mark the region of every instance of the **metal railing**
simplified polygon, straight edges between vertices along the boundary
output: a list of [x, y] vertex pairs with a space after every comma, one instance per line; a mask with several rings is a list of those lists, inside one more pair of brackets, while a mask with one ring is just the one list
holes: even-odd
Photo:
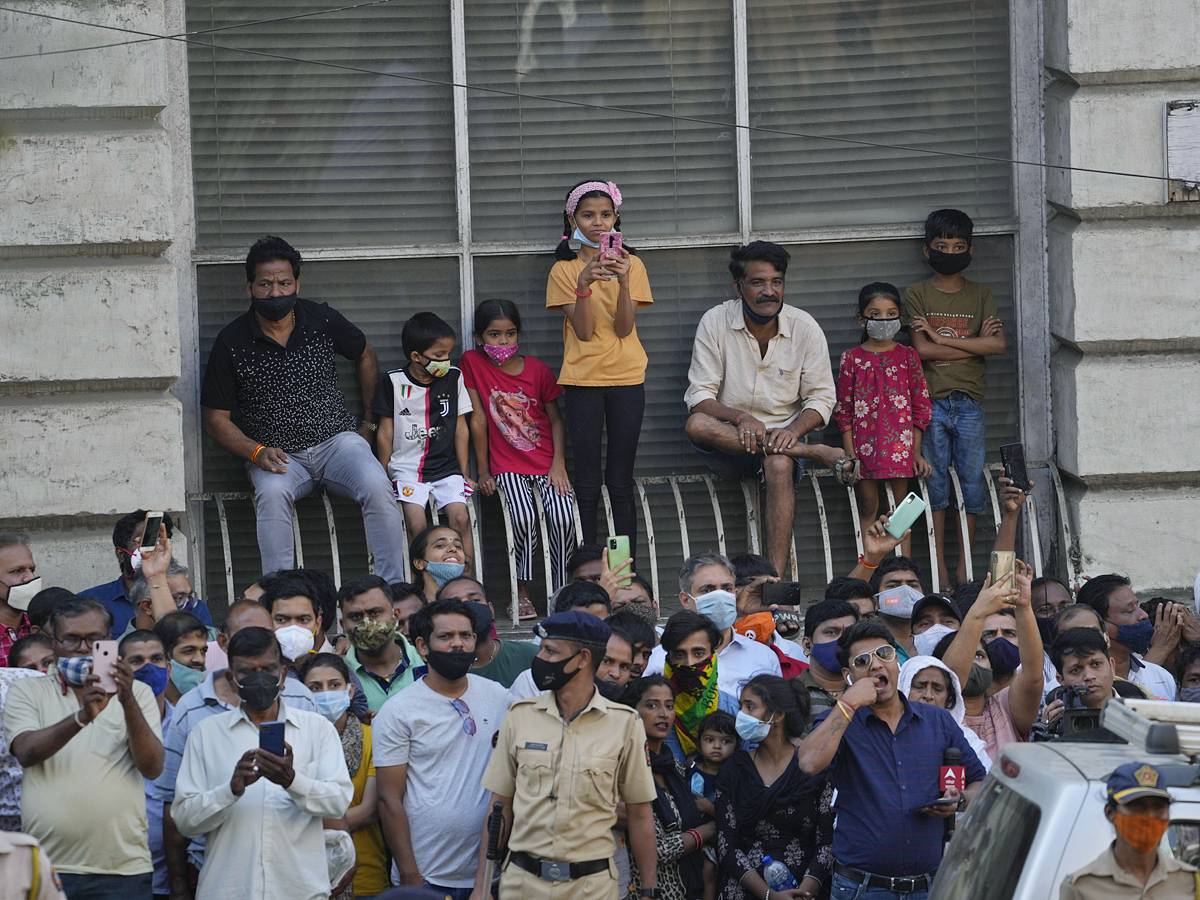
[[[641, 477], [635, 480], [643, 516], [653, 594], [660, 600], [658, 535], [663, 531], [668, 508], [650, 501], [647, 486], [669, 485], [674, 503], [672, 521], [677, 524], [683, 559], [691, 555], [694, 513], [690, 522], [680, 485], [704, 484], [713, 514], [704, 524], [715, 531], [718, 552], [727, 554], [725, 516], [735, 514], [724, 507], [717, 492], [718, 479], [710, 474]], [[1053, 503], [1050, 515], [1057, 520], [1058, 556], [1068, 568], [1067, 576], [1074, 582], [1079, 577], [1065, 495], [1058, 469], [1052, 461], [1027, 463], [1029, 470], [1048, 470], [1052, 498], [1044, 498], [1036, 491], [1027, 496], [1024, 519], [1029, 530], [1028, 544], [1036, 577], [1045, 573], [1039, 510], [1040, 503]], [[826, 581], [834, 577], [833, 547], [825, 490], [832, 487], [832, 501], [844, 498], [848, 506], [858, 555], [863, 552], [862, 528], [854, 489], [837, 484], [831, 471], [823, 469], [803, 474], [813, 492], [821, 537]], [[234, 599], [234, 572], [227, 501], [254, 499], [251, 492], [202, 492], [188, 495], [188, 500], [214, 504], [218, 517], [228, 598]], [[759, 482], [743, 479], [741, 486], [748, 548], [753, 553], [761, 552], [760, 530], [762, 489]], [[509, 610], [513, 622], [517, 621], [517, 563], [510, 500], [498, 485], [497, 492], [501, 506], [511, 590]], [[539, 491], [532, 484], [547, 597], [553, 594], [547, 519]], [[332, 577], [339, 588], [342, 582], [342, 566], [333, 508], [328, 495], [321, 493], [332, 560]], [[476, 576], [482, 581], [483, 567], [478, 494], [467, 503], [476, 553]], [[924, 516], [933, 591], [940, 590], [938, 555], [931, 515]], [[958, 506], [957, 518], [965, 547], [968, 530], [960, 481], [952, 467], [950, 475]], [[985, 477], [996, 527], [1001, 520], [1001, 507], [994, 477]], [[293, 524], [297, 568], [305, 564], [299, 517], [293, 510]], [[799, 569], [794, 528], [789, 549], [789, 568], [792, 579], [798, 580]], [[614, 533], [611, 502], [606, 488], [601, 489], [608, 533]], [[199, 559], [197, 527], [188, 529], [194, 559]], [[573, 503], [576, 539], [582, 541], [582, 530], [577, 506]], [[975, 578], [971, 553], [965, 559], [967, 580]], [[885, 482], [885, 495], [889, 508], [894, 508], [897, 500]], [[929, 495], [923, 478], [917, 480], [928, 509]], [[405, 571], [410, 571], [407, 544], [403, 549]], [[1002, 470], [997, 463], [986, 468], [994, 476]], [[368, 569], [373, 572], [374, 562], [368, 545]], [[438, 513], [430, 506], [432, 521], [438, 523]]]

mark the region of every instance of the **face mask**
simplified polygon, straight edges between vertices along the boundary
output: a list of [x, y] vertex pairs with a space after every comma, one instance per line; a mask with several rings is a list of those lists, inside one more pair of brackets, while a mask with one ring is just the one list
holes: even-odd
[[837, 640], [813, 644], [810, 653], [810, 658], [830, 673], [837, 674], [841, 672], [841, 666], [837, 656]]
[[483, 349], [487, 356], [497, 365], [501, 365], [507, 361], [518, 352], [519, 343], [505, 346], [483, 344]]
[[578, 668], [570, 672], [566, 672], [566, 666], [580, 654], [577, 653], [558, 662], [551, 662], [540, 657], [534, 657], [530, 666], [531, 675], [536, 686], [541, 690], [557, 691], [564, 687], [579, 672]]
[[972, 260], [970, 251], [959, 253], [948, 253], [930, 248], [928, 255], [928, 262], [935, 271], [943, 275], [952, 275], [961, 272], [971, 264]]
[[719, 630], [723, 631], [732, 626], [737, 617], [736, 602], [736, 597], [734, 593], [723, 590], [716, 590], [692, 598], [696, 605], [697, 612], [710, 620]]
[[992, 671], [977, 664], [973, 664], [970, 673], [962, 691], [964, 696], [973, 698], [984, 695], [991, 685], [993, 678]]
[[1125, 814], [1117, 813], [1112, 820], [1119, 836], [1127, 842], [1139, 853], [1149, 853], [1155, 849], [1168, 827], [1169, 821], [1145, 814]]
[[900, 318], [894, 319], [866, 319], [866, 329], [868, 336], [872, 339], [879, 341], [892, 340], [901, 328]]
[[279, 321], [292, 312], [298, 295], [294, 292], [283, 296], [263, 298], [252, 298], [252, 307], [259, 317], [272, 321]]
[[430, 668], [440, 676], [448, 681], [457, 681], [467, 675], [476, 657], [475, 651], [437, 651], [430, 649], [426, 661]]
[[170, 671], [168, 667], [162, 667], [149, 663], [134, 671], [134, 679], [143, 683], [150, 687], [155, 696], [161, 695], [170, 679]]
[[739, 710], [736, 717], [735, 728], [740, 738], [749, 743], [762, 743], [770, 733], [771, 721], [764, 722]]
[[204, 676], [203, 672], [180, 664], [172, 659], [170, 665], [170, 680], [182, 694], [187, 692], [198, 686], [203, 680]]
[[1200, 703], [1200, 684], [1181, 688], [1179, 692], [1179, 698], [1181, 702]]
[[1039, 632], [1044, 648], [1048, 648], [1053, 641], [1054, 637], [1053, 627], [1054, 617], [1049, 618], [1037, 618], [1036, 621]]
[[998, 676], [1003, 677], [1015, 671], [1020, 664], [1020, 655], [1019, 648], [1006, 639], [1001, 637], [988, 642], [987, 646], [992, 664], [993, 677]]
[[283, 656], [287, 660], [295, 662], [314, 649], [315, 639], [313, 632], [300, 625], [288, 625], [275, 631], [275, 635], [280, 644]]
[[234, 684], [241, 700], [248, 708], [258, 711], [267, 710], [275, 701], [281, 692], [278, 678], [262, 671], [256, 671], [247, 676], [240, 684], [234, 679]]
[[774, 618], [770, 612], [761, 612], [748, 615], [736, 621], [734, 626], [736, 631], [744, 636], [763, 644], [769, 644], [776, 630]]
[[332, 723], [336, 723], [349, 707], [350, 703], [349, 689], [345, 690], [336, 690], [314, 693], [313, 697], [319, 712]]
[[82, 657], [70, 657], [57, 659], [56, 664], [65, 681], [69, 684], [80, 687], [85, 686], [87, 678], [91, 673], [93, 659], [90, 655]]
[[715, 657], [711, 656], [697, 665], [677, 665], [669, 664], [670, 670], [668, 677], [672, 680], [680, 693], [697, 696], [701, 695], [710, 680], [715, 669]]
[[573, 233], [572, 238], [576, 241], [593, 248], [598, 248], [599, 244], [591, 241], [585, 237], [577, 226], [576, 226]]
[[760, 315], [753, 311], [743, 298], [742, 302], [744, 315], [752, 322], [759, 325], [767, 325], [778, 317], [782, 310], [782, 303], [780, 309], [771, 315]]
[[349, 640], [356, 649], [364, 651], [370, 654], [377, 652], [394, 640], [396, 630], [394, 618], [384, 621], [365, 619], [347, 633]]
[[140, 570], [142, 563], [142, 556], [140, 547], [128, 555], [130, 567], [133, 572]]
[[440, 588], [450, 581], [462, 575], [465, 570], [465, 565], [460, 563], [432, 562], [427, 562], [427, 566], [426, 570], [435, 581]]
[[658, 618], [652, 605], [641, 603], [630, 603], [621, 609], [635, 616], [652, 627], [656, 626]]
[[1118, 626], [1114, 640], [1128, 648], [1132, 652], [1140, 655], [1145, 653], [1150, 647], [1154, 632], [1154, 622], [1148, 618], [1136, 623]]
[[935, 624], [921, 634], [913, 634], [914, 645], [919, 655], [932, 656], [933, 650], [941, 639], [947, 634], [953, 633], [953, 629], [941, 624]]
[[14, 610], [23, 611], [27, 610], [33, 597], [42, 590], [42, 577], [36, 577], [32, 581], [19, 585], [9, 586], [7, 600], [8, 605]]
[[449, 360], [440, 360], [430, 359], [424, 365], [424, 369], [431, 375], [436, 378], [443, 377], [449, 372], [451, 365]]

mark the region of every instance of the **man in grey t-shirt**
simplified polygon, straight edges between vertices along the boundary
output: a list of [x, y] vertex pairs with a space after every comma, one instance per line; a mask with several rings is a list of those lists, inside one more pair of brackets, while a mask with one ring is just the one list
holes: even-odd
[[468, 673], [475, 658], [475, 627], [470, 608], [461, 600], [446, 597], [416, 612], [409, 621], [409, 637], [429, 668], [428, 674], [385, 702], [372, 723], [373, 746], [382, 829], [403, 885], [426, 885], [455, 897], [467, 898], [473, 888], [488, 795], [480, 783], [507, 705], [507, 692], [499, 683]]

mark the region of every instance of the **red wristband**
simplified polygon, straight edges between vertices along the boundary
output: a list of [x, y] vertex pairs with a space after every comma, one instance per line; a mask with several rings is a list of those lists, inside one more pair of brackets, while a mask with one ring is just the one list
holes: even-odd
[[877, 569], [879, 564], [873, 565], [867, 564], [864, 557], [861, 553], [858, 559], [859, 564], [868, 569]]
[[748, 412], [743, 412], [735, 418], [733, 424], [738, 425], [742, 418], [752, 415]]
[[576, 288], [574, 292], [578, 298], [587, 298], [591, 296], [593, 292], [590, 288], [586, 293], [582, 293]]

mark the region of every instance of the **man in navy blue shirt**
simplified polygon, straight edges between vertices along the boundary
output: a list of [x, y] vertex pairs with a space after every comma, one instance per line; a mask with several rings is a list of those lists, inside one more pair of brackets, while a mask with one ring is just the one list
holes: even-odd
[[[834, 707], [818, 717], [811, 733], [800, 744], [796, 756], [801, 769], [812, 776], [828, 769], [838, 793], [833, 847], [835, 862], [831, 896], [875, 900], [924, 900], [942, 858], [945, 820], [974, 795], [986, 773], [951, 714], [941, 708], [908, 700], [898, 693], [899, 665], [889, 629], [881, 623], [867, 619], [846, 629], [838, 641], [838, 658], [849, 687]], [[955, 788], [941, 789], [941, 770], [946, 749], [957, 748], [966, 771], [965, 798]], [[937, 798], [956, 799], [959, 803], [930, 805]]]

